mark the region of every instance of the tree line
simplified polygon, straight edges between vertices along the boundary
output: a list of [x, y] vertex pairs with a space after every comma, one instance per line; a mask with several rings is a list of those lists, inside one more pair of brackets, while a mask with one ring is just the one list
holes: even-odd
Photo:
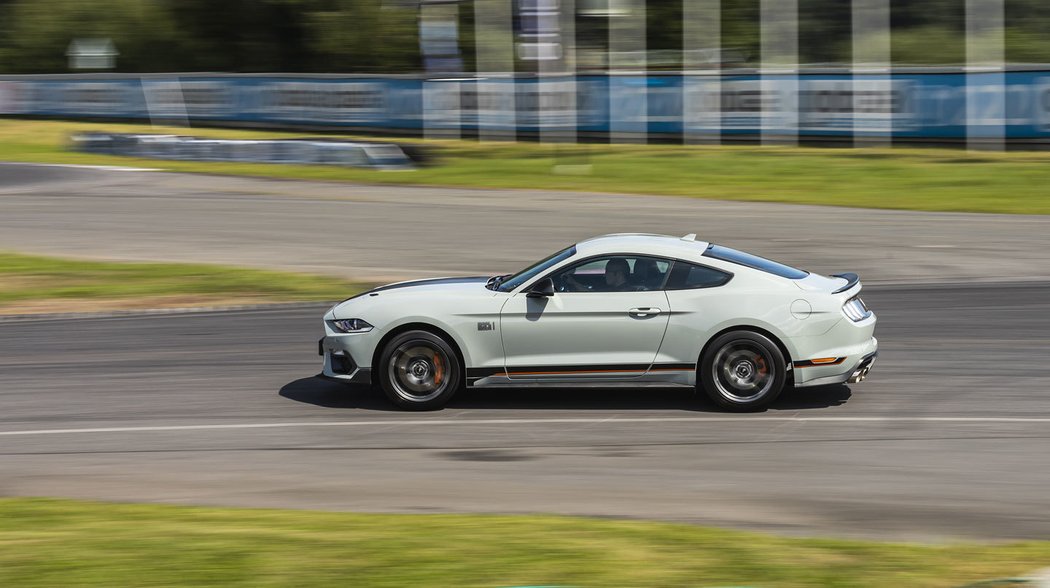
[[[407, 0], [0, 0], [0, 73], [57, 73], [69, 71], [66, 50], [73, 38], [110, 38], [119, 52], [115, 70], [127, 72], [201, 71], [248, 72], [416, 73], [422, 69], [418, 38], [418, 12]], [[895, 64], [959, 64], [965, 61], [965, 0], [891, 0], [892, 58]], [[814, 64], [849, 63], [852, 59], [851, 0], [799, 0], [799, 61]], [[1045, 0], [1006, 0], [1006, 57], [1009, 62], [1050, 62], [1050, 3]], [[722, 0], [722, 44], [753, 64], [760, 56], [760, 0]], [[647, 0], [646, 46], [653, 50], [680, 50], [682, 46], [682, 0]], [[466, 69], [471, 70], [473, 61], [473, 8], [470, 0], [462, 1], [460, 13], [461, 46]], [[601, 18], [578, 16], [576, 28], [581, 39], [601, 39], [608, 24]]]

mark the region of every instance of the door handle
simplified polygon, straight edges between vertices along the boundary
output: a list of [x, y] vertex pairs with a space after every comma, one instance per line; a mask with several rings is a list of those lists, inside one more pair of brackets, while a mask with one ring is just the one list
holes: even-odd
[[661, 309], [654, 307], [644, 307], [640, 308], [633, 308], [628, 311], [629, 315], [635, 318], [644, 318], [657, 315], [661, 313]]

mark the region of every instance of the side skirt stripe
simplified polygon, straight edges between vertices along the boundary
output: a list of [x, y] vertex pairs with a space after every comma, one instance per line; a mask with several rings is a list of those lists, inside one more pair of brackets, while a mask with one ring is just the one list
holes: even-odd
[[690, 363], [669, 363], [665, 364], [578, 365], [554, 366], [515, 366], [505, 371], [503, 368], [467, 368], [467, 379], [479, 379], [496, 375], [520, 376], [551, 375], [601, 374], [606, 373], [636, 373], [682, 371], [692, 371], [696, 369], [696, 364]]

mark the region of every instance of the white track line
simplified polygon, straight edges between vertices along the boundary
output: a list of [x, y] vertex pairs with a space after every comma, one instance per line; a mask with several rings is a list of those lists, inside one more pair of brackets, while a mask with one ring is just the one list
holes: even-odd
[[1018, 424], [1050, 424], [1050, 418], [1028, 417], [809, 417], [802, 416], [760, 417], [726, 416], [722, 417], [652, 417], [552, 418], [490, 419], [388, 419], [361, 421], [253, 423], [233, 424], [152, 426], [0, 431], [0, 436], [21, 436], [38, 435], [149, 432], [290, 428], [386, 426], [462, 426], [542, 424], [669, 423], [720, 423], [724, 422], [775, 423], [795, 422], [804, 423], [874, 423], [897, 422], [973, 424], [1005, 423]]

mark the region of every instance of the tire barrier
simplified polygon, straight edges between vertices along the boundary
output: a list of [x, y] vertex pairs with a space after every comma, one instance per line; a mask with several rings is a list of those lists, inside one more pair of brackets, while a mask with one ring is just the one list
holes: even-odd
[[351, 142], [311, 139], [269, 140], [232, 140], [170, 135], [103, 133], [82, 133], [71, 136], [71, 148], [76, 151], [98, 154], [128, 156], [153, 159], [291, 164], [328, 165], [390, 170], [415, 169], [412, 161], [396, 144]]

